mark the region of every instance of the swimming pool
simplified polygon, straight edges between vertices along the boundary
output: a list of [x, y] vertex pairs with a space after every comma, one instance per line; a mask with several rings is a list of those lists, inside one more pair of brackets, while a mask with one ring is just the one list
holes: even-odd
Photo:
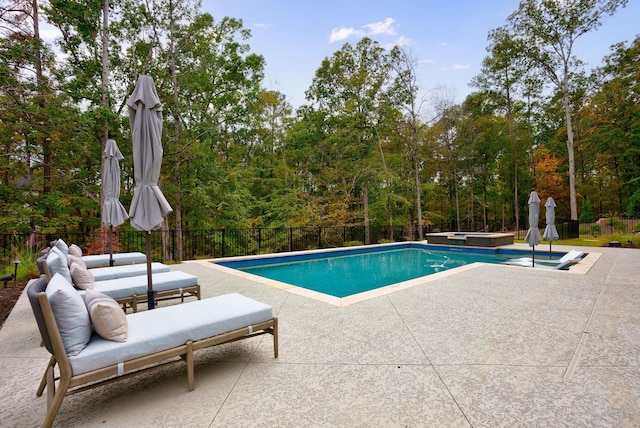
[[500, 264], [512, 258], [530, 255], [532, 253], [515, 250], [470, 248], [441, 247], [422, 244], [406, 243], [396, 245], [360, 247], [356, 249], [340, 249], [328, 252], [287, 255], [273, 255], [269, 257], [249, 258], [216, 262], [217, 264], [251, 274], [340, 298], [403, 282], [477, 262]]

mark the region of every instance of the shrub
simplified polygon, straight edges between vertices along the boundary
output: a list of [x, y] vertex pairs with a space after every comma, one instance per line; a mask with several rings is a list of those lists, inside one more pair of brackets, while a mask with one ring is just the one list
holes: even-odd
[[580, 223], [591, 223], [595, 221], [595, 217], [592, 210], [590, 205], [585, 201], [587, 200], [583, 200], [582, 203], [581, 210], [579, 218]]
[[600, 226], [596, 224], [596, 225], [591, 226], [591, 234], [597, 236], [601, 231]]
[[36, 263], [36, 259], [39, 254], [26, 246], [23, 247], [14, 248], [12, 252], [14, 254], [14, 258], [2, 260], [3, 268], [3, 275], [8, 274], [13, 274], [15, 269], [14, 260], [20, 260], [17, 271], [17, 281], [24, 281], [38, 277], [39, 273]]
[[629, 200], [627, 207], [627, 211], [626, 212], [629, 217], [634, 218], [640, 218], [640, 188], [638, 188], [632, 195]]

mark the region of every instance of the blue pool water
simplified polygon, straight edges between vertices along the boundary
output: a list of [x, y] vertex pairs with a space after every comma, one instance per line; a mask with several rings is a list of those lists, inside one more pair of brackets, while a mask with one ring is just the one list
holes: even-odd
[[499, 264], [515, 257], [523, 257], [531, 254], [510, 250], [464, 250], [460, 251], [435, 249], [423, 245], [390, 247], [382, 249], [343, 250], [330, 253], [292, 256], [274, 256], [273, 258], [223, 262], [218, 264], [256, 275], [283, 282], [340, 298], [420, 277], [476, 262], [494, 263]]

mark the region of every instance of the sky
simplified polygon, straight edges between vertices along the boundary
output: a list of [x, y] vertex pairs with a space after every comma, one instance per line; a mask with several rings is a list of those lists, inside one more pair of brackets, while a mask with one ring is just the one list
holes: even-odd
[[[305, 95], [322, 60], [330, 57], [346, 43], [354, 45], [365, 35], [386, 46], [402, 45], [419, 61], [418, 76], [424, 93], [441, 88], [459, 104], [473, 89], [468, 84], [480, 71], [483, 58], [487, 56], [487, 36], [490, 30], [505, 25], [507, 17], [518, 8], [519, 0], [316, 0], [203, 0], [203, 11], [212, 14], [217, 22], [224, 16], [242, 19], [244, 27], [251, 30], [252, 36], [248, 41], [252, 52], [263, 56], [266, 60], [264, 87], [284, 93], [294, 109], [306, 103]], [[628, 6], [605, 20], [599, 29], [578, 39], [575, 48], [576, 55], [587, 63], [588, 70], [601, 65], [612, 44], [624, 41], [631, 42], [640, 32], [640, 0], [630, 0]]]

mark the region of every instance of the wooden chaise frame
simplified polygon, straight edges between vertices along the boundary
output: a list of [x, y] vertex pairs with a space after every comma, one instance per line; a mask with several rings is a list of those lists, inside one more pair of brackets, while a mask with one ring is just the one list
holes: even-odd
[[[46, 386], [47, 392], [47, 413], [42, 427], [51, 427], [65, 396], [80, 392], [147, 372], [164, 366], [182, 361], [186, 362], [187, 369], [188, 391], [194, 390], [194, 351], [269, 333], [273, 336], [274, 358], [278, 358], [278, 323], [276, 317], [264, 322], [193, 342], [189, 341], [183, 345], [127, 361], [120, 364], [112, 365], [74, 376], [48, 299], [44, 291], [38, 291], [37, 296], [37, 308], [32, 304], [37, 323], [45, 346], [52, 355], [39, 386], [36, 395], [41, 396]], [[58, 365], [59, 377], [55, 376], [55, 365]], [[37, 281], [45, 281], [43, 276]]]

